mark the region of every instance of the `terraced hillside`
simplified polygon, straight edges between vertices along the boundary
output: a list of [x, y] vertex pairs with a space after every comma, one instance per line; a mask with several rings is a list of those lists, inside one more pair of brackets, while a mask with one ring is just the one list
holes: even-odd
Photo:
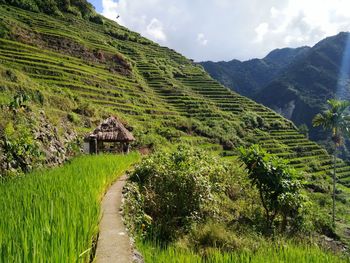
[[[235, 155], [234, 149], [238, 146], [259, 143], [272, 153], [289, 160], [292, 166], [307, 173], [310, 189], [315, 192], [315, 196], [329, 192], [330, 175], [332, 170], [332, 158], [325, 150], [299, 133], [293, 124], [271, 110], [226, 88], [213, 79], [199, 66], [174, 51], [156, 44], [104, 18], [102, 23], [94, 23], [69, 14], [57, 18], [40, 13], [34, 13], [6, 5], [0, 5], [0, 25], [1, 29], [0, 48], [0, 66], [6, 70], [14, 70], [27, 76], [36, 88], [62, 96], [67, 96], [77, 101], [85, 101], [92, 104], [97, 109], [117, 115], [134, 128], [134, 132], [139, 138], [144, 137], [150, 132], [169, 140], [185, 140], [219, 149], [222, 155]], [[350, 222], [348, 203], [350, 182], [350, 165], [339, 159], [336, 164], [339, 177], [338, 205], [341, 230]], [[2, 90], [13, 91], [21, 87], [15, 81], [1, 80]], [[54, 114], [62, 115], [66, 110], [65, 106], [57, 101], [57, 107], [50, 109]], [[92, 128], [88, 127], [77, 131], [84, 132]]]

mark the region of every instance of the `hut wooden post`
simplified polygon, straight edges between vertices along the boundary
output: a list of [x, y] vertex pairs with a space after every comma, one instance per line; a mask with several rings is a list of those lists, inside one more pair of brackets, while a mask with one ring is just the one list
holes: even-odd
[[124, 142], [123, 145], [122, 149], [123, 147], [123, 153], [128, 154], [130, 151], [130, 146], [128, 142]]
[[98, 153], [97, 144], [97, 140], [96, 136], [90, 136], [90, 154], [96, 154]]
[[97, 142], [97, 151], [99, 152], [104, 150], [104, 146], [103, 141], [99, 140]]

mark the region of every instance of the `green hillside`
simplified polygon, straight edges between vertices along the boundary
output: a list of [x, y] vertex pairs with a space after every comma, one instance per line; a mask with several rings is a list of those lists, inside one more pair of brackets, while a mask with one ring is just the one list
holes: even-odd
[[[299, 133], [294, 124], [268, 108], [230, 90], [211, 78], [202, 68], [174, 51], [156, 44], [105, 18], [85, 19], [75, 13], [61, 12], [52, 16], [43, 13], [30, 11], [2, 4], [0, 8], [0, 102], [4, 110], [0, 114], [0, 137], [1, 141], [0, 158], [4, 163], [11, 159], [11, 166], [1, 165], [1, 174], [23, 171], [40, 165], [58, 163], [57, 157], [74, 153], [77, 138], [81, 140], [83, 134], [92, 130], [102, 118], [112, 114], [118, 116], [133, 132], [137, 140], [134, 147], [151, 149], [183, 142], [211, 150], [221, 157], [234, 159], [236, 147], [259, 143], [270, 152], [290, 161], [292, 166], [305, 173], [310, 196], [320, 205], [320, 213], [327, 214], [329, 210], [332, 158], [324, 149]], [[343, 240], [349, 240], [348, 227], [350, 223], [349, 210], [350, 165], [339, 159], [337, 163], [337, 172], [339, 179], [337, 198], [338, 225], [337, 232]], [[67, 152], [51, 151], [48, 145], [53, 138], [42, 139], [38, 146], [35, 141], [41, 128], [46, 125], [63, 148]], [[29, 158], [19, 164], [13, 158], [19, 155], [22, 159], [31, 153], [28, 145], [39, 151], [38, 158]], [[32, 99], [17, 103], [19, 94], [26, 94]], [[24, 149], [17, 149], [7, 146], [11, 143], [20, 142]], [[54, 156], [48, 157], [48, 150]], [[13, 101], [17, 106], [13, 108]]]

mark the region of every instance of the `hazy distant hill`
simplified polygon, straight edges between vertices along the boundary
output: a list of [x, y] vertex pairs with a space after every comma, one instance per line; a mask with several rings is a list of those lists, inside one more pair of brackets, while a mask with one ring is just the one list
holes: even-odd
[[[311, 128], [311, 120], [316, 113], [323, 109], [327, 99], [334, 97], [336, 93], [346, 45], [349, 38], [349, 33], [342, 32], [335, 36], [324, 39], [311, 48], [305, 47], [294, 49], [282, 49], [273, 51], [263, 59], [256, 59], [244, 62], [234, 60], [230, 62], [205, 62], [201, 63], [211, 76], [228, 86], [232, 89], [253, 99], [273, 109], [284, 116], [290, 119], [298, 125], [305, 123]], [[342, 99], [349, 98], [348, 90], [349, 72], [344, 72], [345, 79], [342, 82]], [[312, 128], [311, 133], [312, 138], [318, 139], [323, 138]]]
[[271, 52], [263, 59], [254, 59], [242, 62], [238, 60], [232, 60], [228, 62], [221, 61], [216, 63], [209, 61], [201, 63], [209, 74], [220, 82], [243, 95], [250, 96], [260, 90], [264, 86], [271, 82], [275, 78], [294, 61], [304, 56], [310, 48], [308, 46], [295, 49], [290, 48], [278, 49]]

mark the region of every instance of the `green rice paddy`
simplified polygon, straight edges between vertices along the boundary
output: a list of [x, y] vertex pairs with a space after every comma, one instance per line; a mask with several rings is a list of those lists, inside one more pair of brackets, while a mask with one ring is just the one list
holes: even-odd
[[58, 168], [34, 172], [23, 177], [8, 180], [0, 183], [0, 209], [1, 213], [0, 228], [0, 262], [88, 262], [93, 249], [93, 244], [96, 240], [100, 215], [100, 202], [108, 186], [126, 171], [134, 163], [139, 159], [139, 154], [133, 153], [128, 155], [112, 155], [84, 156], [75, 159], [70, 163]]

